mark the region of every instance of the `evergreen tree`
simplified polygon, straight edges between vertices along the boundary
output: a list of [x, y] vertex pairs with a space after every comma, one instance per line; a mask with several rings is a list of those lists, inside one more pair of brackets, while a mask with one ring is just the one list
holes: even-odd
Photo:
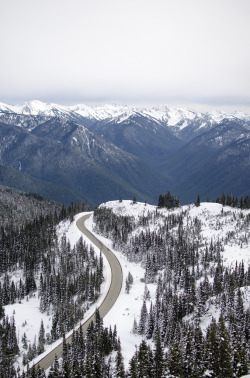
[[[154, 321], [155, 323], [153, 307], [152, 301], [151, 304], [150, 309], [146, 326], [146, 333], [145, 331], [146, 337], [147, 339], [151, 339], [153, 335], [154, 331]], [[158, 336], [158, 333], [157, 334]]]
[[183, 372], [185, 377], [193, 377], [195, 376], [194, 371], [194, 349], [192, 337], [190, 329], [187, 333], [186, 337], [184, 338], [183, 365]]
[[221, 315], [219, 322], [218, 328], [219, 350], [219, 373], [218, 377], [222, 378], [226, 377], [230, 378], [234, 376], [233, 374], [232, 359], [232, 354], [230, 342], [230, 338], [229, 334], [225, 325], [224, 319]]
[[142, 341], [139, 347], [137, 355], [137, 376], [140, 377], [151, 377], [153, 374], [153, 357], [151, 349], [147, 344], [145, 340], [142, 340]]
[[27, 350], [28, 346], [27, 341], [27, 337], [25, 331], [22, 337], [22, 345], [25, 350]]
[[128, 378], [138, 378], [138, 372], [137, 374], [138, 366], [137, 368], [138, 362], [137, 350], [136, 352], [129, 362], [129, 368], [128, 375], [127, 373]]
[[206, 359], [206, 366], [207, 368], [210, 372], [210, 376], [216, 378], [220, 372], [220, 363], [219, 346], [219, 342], [217, 336], [217, 326], [215, 320], [214, 318], [211, 323], [207, 330], [206, 339], [206, 347], [205, 351]]
[[2, 299], [0, 295], [0, 320], [3, 318], [5, 313], [4, 314], [4, 309], [2, 305]]
[[135, 334], [138, 332], [138, 328], [136, 319], [134, 318], [133, 326], [132, 333]]
[[141, 310], [140, 318], [138, 328], [138, 333], [142, 335], [144, 334], [146, 328], [146, 324], [148, 315], [146, 303], [145, 299], [143, 302], [143, 304]]
[[130, 291], [130, 285], [128, 279], [129, 278], [126, 278], [125, 287], [125, 291], [128, 295]]
[[40, 354], [44, 352], [45, 338], [45, 331], [43, 323], [43, 321], [42, 319], [39, 333], [38, 342], [37, 353]]
[[156, 378], [160, 378], [163, 376], [164, 376], [165, 365], [164, 356], [164, 352], [161, 339], [160, 331], [158, 331], [156, 340], [155, 344], [155, 348], [153, 354], [153, 376]]
[[167, 365], [169, 373], [169, 376], [172, 378], [182, 378], [184, 377], [183, 373], [182, 362], [182, 357], [180, 349], [178, 344], [176, 343], [172, 343], [174, 344], [171, 344], [167, 357]]
[[123, 358], [120, 346], [119, 346], [115, 359], [115, 367], [114, 376], [118, 378], [125, 378], [125, 369], [123, 361]]
[[195, 206], [199, 207], [200, 205], [200, 196], [198, 193], [197, 200], [195, 203]]

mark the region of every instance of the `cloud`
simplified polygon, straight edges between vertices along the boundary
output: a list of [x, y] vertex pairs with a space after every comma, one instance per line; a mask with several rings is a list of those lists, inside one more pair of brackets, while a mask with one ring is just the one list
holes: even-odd
[[72, 0], [42, 0], [13, 0], [3, 4], [1, 14], [0, 30], [2, 37], [1, 47], [0, 78], [1, 82], [0, 101], [25, 100], [35, 98], [55, 102], [62, 100], [68, 103], [78, 99], [77, 102], [102, 101], [147, 102], [204, 103], [211, 104], [227, 103], [239, 107], [250, 103], [250, 51], [248, 47], [250, 4], [248, 0], [209, 0], [167, 0]]

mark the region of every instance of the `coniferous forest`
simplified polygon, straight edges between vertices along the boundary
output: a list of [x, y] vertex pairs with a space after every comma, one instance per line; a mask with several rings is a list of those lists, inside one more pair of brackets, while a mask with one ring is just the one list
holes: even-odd
[[[144, 209], [142, 215], [130, 214], [122, 215], [111, 206], [104, 204], [95, 209], [94, 216], [95, 231], [112, 240], [114, 248], [126, 255], [128, 260], [142, 265], [144, 272], [145, 293], [140, 312], [130, 331], [140, 336], [141, 342], [134, 351], [128, 367], [124, 367], [122, 348], [116, 328], [105, 328], [98, 311], [85, 336], [81, 330], [74, 331], [71, 344], [66, 343], [65, 334], [81, 321], [88, 306], [98, 298], [103, 280], [103, 261], [101, 255], [96, 256], [93, 249], [80, 238], [73, 249], [65, 235], [58, 241], [56, 234], [56, 226], [63, 219], [73, 220], [73, 215], [83, 210], [82, 205], [64, 206], [20, 225], [7, 224], [1, 228], [0, 245], [0, 276], [0, 377], [45, 377], [45, 372], [28, 364], [44, 350], [44, 346], [63, 337], [63, 351], [61, 359], [56, 358], [47, 377], [195, 377], [240, 377], [249, 371], [250, 357], [250, 310], [248, 298], [250, 291], [250, 266], [242, 261], [229, 266], [224, 263], [223, 253], [227, 247], [236, 244], [243, 249], [249, 247], [250, 227], [250, 213], [244, 210], [249, 207], [249, 198], [237, 200], [231, 196], [218, 197], [216, 201], [221, 210], [213, 220], [201, 209], [201, 216], [192, 214], [201, 204], [180, 207], [179, 200], [168, 192], [165, 196], [159, 196], [159, 207], [141, 204]], [[28, 372], [23, 372], [14, 365], [19, 352], [14, 317], [5, 317], [4, 306], [18, 302], [31, 296], [36, 290], [39, 294], [40, 311], [53, 313], [52, 330], [47, 334], [42, 322], [34, 344], [28, 342], [25, 333], [19, 336], [26, 351], [23, 355], [23, 366], [28, 368]], [[203, 236], [204, 221], [218, 233], [218, 238]], [[133, 283], [133, 276], [129, 271], [125, 289], [128, 296]], [[18, 282], [11, 279], [11, 272], [22, 269], [23, 275]], [[153, 301], [146, 285], [154, 283], [156, 289]], [[219, 231], [225, 224], [230, 226], [226, 234], [220, 236]], [[123, 202], [121, 198], [117, 203], [121, 207]], [[137, 206], [137, 202], [133, 201], [130, 206]]]
[[[250, 214], [239, 211], [229, 213], [234, 219], [236, 227], [234, 231], [229, 231], [225, 237], [203, 241], [202, 235], [202, 223], [199, 217], [191, 218], [188, 207], [167, 213], [162, 213], [160, 208], [176, 208], [177, 200], [169, 194], [159, 197], [159, 206], [153, 213], [145, 210], [142, 217], [124, 216], [119, 215], [111, 208], [103, 206], [95, 210], [96, 231], [113, 240], [114, 248], [126, 254], [128, 260], [141, 263], [145, 269], [144, 284], [155, 282], [157, 286], [155, 302], [145, 298], [142, 305], [139, 319], [134, 321], [133, 332], [143, 336], [143, 340], [131, 360], [128, 373], [129, 377], [221, 377], [239, 377], [247, 373], [250, 360], [250, 308], [243, 302], [250, 288], [250, 267], [241, 262], [229, 267], [223, 264], [223, 253], [225, 246], [236, 242], [242, 246], [247, 247], [249, 238]], [[238, 200], [223, 196], [216, 199], [217, 203], [229, 204], [234, 207], [248, 208], [248, 198]], [[229, 221], [228, 206], [225, 212], [222, 207], [221, 213], [217, 218], [215, 227], [219, 230], [222, 224]], [[201, 322], [212, 307], [217, 318], [212, 318], [205, 331], [201, 329]]]
[[[61, 206], [55, 206], [52, 213], [48, 210], [33, 219], [26, 222], [22, 220], [20, 224], [6, 221], [1, 228], [0, 243], [0, 320], [0, 377], [15, 377], [16, 372], [13, 364], [19, 352], [14, 316], [9, 319], [4, 310], [5, 305], [17, 303], [32, 297], [33, 293], [38, 291], [41, 312], [47, 312], [53, 314], [51, 332], [46, 334], [42, 322], [36, 339], [32, 344], [27, 342], [26, 332], [19, 336], [26, 351], [23, 355], [23, 366], [28, 365], [31, 360], [44, 351], [44, 345], [49, 344], [61, 337], [83, 319], [85, 312], [91, 303], [95, 302], [100, 293], [100, 289], [103, 278], [103, 265], [102, 256], [96, 256], [93, 249], [80, 238], [73, 249], [64, 235], [59, 242], [56, 233], [56, 228], [59, 222], [68, 219], [72, 221], [74, 215], [86, 209], [86, 204], [73, 204], [69, 207]], [[22, 277], [18, 281], [12, 278], [12, 272], [23, 271]]]

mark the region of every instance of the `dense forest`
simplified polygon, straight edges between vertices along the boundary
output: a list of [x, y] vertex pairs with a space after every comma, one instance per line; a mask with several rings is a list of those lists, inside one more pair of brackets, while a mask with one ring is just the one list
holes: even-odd
[[[167, 213], [161, 211], [160, 207], [175, 208], [175, 198], [167, 195], [160, 197], [161, 205], [152, 212], [146, 211], [139, 217], [118, 215], [110, 208], [103, 206], [95, 210], [94, 218], [97, 232], [113, 240], [114, 248], [126, 254], [128, 260], [141, 263], [145, 270], [144, 280], [145, 284], [153, 282], [157, 283], [156, 298], [152, 303], [146, 296], [143, 302], [139, 319], [134, 321], [133, 332], [143, 336], [143, 340], [130, 362], [128, 377], [144, 376], [149, 377], [239, 377], [247, 373], [250, 360], [250, 307], [246, 300], [250, 285], [250, 267], [241, 262], [229, 267], [223, 264], [223, 252], [226, 246], [235, 242], [244, 247], [248, 246], [250, 222], [250, 214], [239, 211], [230, 213], [236, 230], [228, 232], [225, 238], [211, 239], [209, 243], [202, 238], [202, 221], [197, 217], [191, 219], [188, 207]], [[230, 206], [248, 208], [248, 197], [239, 202], [223, 196], [215, 201], [225, 204], [231, 200]], [[205, 332], [201, 328], [201, 322], [213, 307], [218, 320], [212, 317], [210, 323]], [[218, 217], [216, 226], [218, 230], [224, 222], [229, 222], [228, 209], [223, 212], [223, 206], [221, 213]], [[145, 340], [153, 340], [156, 347], [152, 348]], [[168, 205], [172, 199], [172, 206]]]
[[[23, 209], [22, 221], [18, 223], [8, 222], [6, 218], [17, 210], [17, 206], [14, 201], [9, 201], [9, 197], [5, 192], [1, 200], [7, 210], [1, 214], [5, 218], [0, 231], [0, 350], [0, 377], [10, 377], [15, 375], [14, 363], [19, 353], [14, 315], [9, 319], [5, 314], [4, 305], [19, 303], [23, 300], [28, 300], [34, 293], [38, 291], [40, 306], [40, 311], [53, 314], [52, 327], [51, 332], [46, 334], [42, 321], [38, 334], [33, 343], [27, 341], [26, 333], [18, 335], [22, 341], [23, 349], [27, 352], [23, 352], [23, 365], [25, 366], [39, 354], [43, 352], [45, 344], [50, 344], [70, 330], [83, 318], [84, 313], [93, 302], [98, 298], [103, 277], [103, 265], [102, 256], [96, 256], [92, 247], [88, 246], [81, 237], [73, 249], [64, 235], [59, 242], [57, 238], [56, 229], [59, 222], [68, 219], [72, 222], [74, 214], [86, 210], [86, 204], [73, 204], [69, 207], [54, 205], [51, 213], [51, 201], [47, 202], [39, 196], [27, 195], [14, 193], [21, 200], [18, 206]], [[22, 277], [18, 281], [11, 276], [17, 271], [23, 271]], [[31, 220], [33, 214], [37, 215]]]

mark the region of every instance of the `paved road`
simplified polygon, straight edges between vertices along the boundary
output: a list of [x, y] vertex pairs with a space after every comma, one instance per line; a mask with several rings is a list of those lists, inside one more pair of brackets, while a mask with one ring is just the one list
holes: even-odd
[[[92, 243], [96, 245], [107, 258], [111, 268], [111, 274], [112, 274], [110, 287], [106, 296], [103, 301], [99, 307], [100, 316], [103, 318], [108, 312], [116, 301], [120, 293], [122, 285], [123, 277], [121, 266], [118, 260], [114, 254], [100, 241], [85, 227], [84, 222], [89, 218], [90, 214], [88, 214], [80, 218], [76, 223], [81, 232], [88, 237]], [[39, 361], [36, 365], [41, 367], [45, 370], [51, 366], [54, 361], [55, 356], [60, 358], [62, 351], [62, 343], [52, 351]], [[93, 315], [85, 321], [82, 325], [83, 332], [85, 333], [89, 325], [94, 318], [94, 312]], [[66, 339], [67, 343], [71, 343], [71, 336]]]

